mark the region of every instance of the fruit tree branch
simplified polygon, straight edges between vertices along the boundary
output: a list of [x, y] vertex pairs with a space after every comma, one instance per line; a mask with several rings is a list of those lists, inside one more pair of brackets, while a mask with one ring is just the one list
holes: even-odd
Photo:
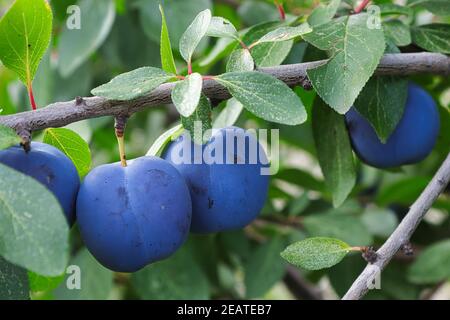
[[[79, 98], [66, 102], [58, 102], [37, 110], [24, 112], [12, 115], [0, 116], [0, 124], [5, 125], [20, 131], [31, 131], [44, 129], [50, 127], [61, 127], [77, 121], [104, 116], [129, 116], [148, 107], [157, 106], [171, 103], [170, 93], [175, 83], [167, 83], [160, 86], [149, 94], [131, 101], [113, 101], [98, 97]], [[422, 52], [422, 53], [387, 54], [382, 59], [375, 73], [379, 75], [396, 75], [403, 76], [415, 74], [428, 73], [444, 75], [450, 75], [450, 58], [443, 54]], [[305, 88], [312, 86], [307, 78], [306, 70], [325, 64], [327, 60], [286, 65], [259, 69], [258, 70], [276, 77], [290, 86], [301, 85]], [[203, 91], [207, 96], [217, 101], [226, 99], [230, 97], [228, 91], [222, 86], [213, 80], [205, 80]]]
[[[379, 276], [381, 271], [385, 268], [392, 258], [400, 249], [404, 244], [408, 243], [410, 238], [425, 215], [439, 195], [446, 187], [450, 180], [450, 153], [431, 181], [411, 207], [409, 211], [395, 230], [387, 240], [377, 252], [377, 258], [376, 262], [372, 264], [368, 264], [361, 274], [357, 278], [343, 298], [345, 300], [356, 300], [361, 298], [368, 292], [368, 286]], [[381, 278], [381, 287], [382, 285], [382, 276]]]

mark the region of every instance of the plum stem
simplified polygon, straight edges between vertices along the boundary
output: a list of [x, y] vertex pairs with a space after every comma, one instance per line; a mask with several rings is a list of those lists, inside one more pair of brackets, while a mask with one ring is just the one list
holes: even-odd
[[364, 0], [355, 8], [354, 12], [355, 14], [359, 13], [364, 10], [364, 9], [368, 4], [371, 1], [369, 0]]
[[29, 98], [32, 109], [32, 110], [36, 110], [37, 108], [37, 107], [34, 96], [33, 92], [32, 83], [30, 82], [27, 86]]
[[125, 148], [124, 135], [126, 124], [128, 117], [126, 116], [116, 116], [115, 121], [115, 134], [118, 142], [118, 146], [119, 150], [120, 160], [122, 167], [127, 167]]
[[286, 14], [284, 9], [282, 3], [281, 3], [276, 0], [274, 0], [275, 4], [277, 7], [280, 17], [281, 20], [284, 21], [285, 21], [286, 17]]

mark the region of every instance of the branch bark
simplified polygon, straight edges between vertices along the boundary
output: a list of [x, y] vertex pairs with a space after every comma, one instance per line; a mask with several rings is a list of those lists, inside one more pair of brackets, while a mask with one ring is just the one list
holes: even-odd
[[357, 278], [343, 298], [343, 300], [356, 300], [361, 298], [367, 293], [369, 285], [378, 277], [393, 257], [404, 244], [409, 242], [410, 238], [425, 215], [439, 195], [446, 187], [450, 180], [450, 153], [431, 181], [411, 207], [409, 211], [395, 230], [387, 240], [377, 252], [377, 261], [373, 264], [368, 264], [361, 274]]
[[[129, 116], [148, 107], [158, 106], [171, 103], [170, 94], [174, 84], [168, 83], [162, 85], [147, 95], [131, 101], [112, 101], [99, 97], [78, 98], [72, 101], [55, 103], [35, 111], [29, 111], [12, 115], [0, 116], [0, 124], [5, 125], [17, 130], [25, 130], [32, 131], [44, 129], [50, 127], [61, 127], [77, 121], [104, 116]], [[450, 58], [443, 54], [422, 52], [422, 53], [388, 54], [383, 57], [375, 73], [379, 75], [397, 75], [402, 76], [425, 73], [445, 75], [450, 75]], [[301, 85], [306, 88], [311, 87], [305, 71], [323, 64], [328, 60], [318, 61], [258, 69], [260, 71], [276, 77], [290, 86]], [[203, 92], [215, 101], [229, 98], [230, 96], [227, 90], [213, 80], [205, 80]]]

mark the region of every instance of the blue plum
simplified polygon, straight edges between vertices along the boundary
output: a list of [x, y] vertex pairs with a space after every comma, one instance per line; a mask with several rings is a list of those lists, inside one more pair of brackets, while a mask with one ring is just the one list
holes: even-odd
[[141, 157], [128, 162], [128, 167], [122, 167], [120, 163], [106, 164], [93, 169], [86, 177], [81, 186], [77, 202], [77, 219], [82, 237], [87, 247], [100, 263], [111, 270], [119, 272], [134, 272], [155, 261], [164, 259], [176, 251], [184, 242], [189, 232], [192, 208], [188, 187], [178, 171], [168, 162], [156, 157]]
[[73, 224], [75, 220], [75, 205], [80, 183], [80, 179], [76, 169], [73, 163], [66, 155], [56, 148], [48, 144], [36, 142], [32, 142], [30, 151], [26, 153], [21, 146], [14, 146], [4, 150], [0, 151], [0, 162], [35, 179], [48, 188], [55, 196], [63, 209], [69, 225]]
[[435, 144], [439, 132], [440, 122], [437, 107], [431, 96], [425, 90], [411, 83], [408, 87], [408, 95], [403, 115], [396, 128], [385, 144], [380, 141], [375, 131], [368, 121], [353, 108], [345, 115], [346, 121], [352, 144], [354, 150], [360, 159], [369, 165], [380, 168], [386, 168], [397, 167], [403, 165], [416, 163], [422, 160], [429, 155]]
[[253, 135], [237, 127], [230, 127], [215, 131], [210, 140], [204, 145], [195, 144], [188, 135], [184, 134], [169, 145], [162, 157], [174, 164], [185, 179], [190, 189], [193, 208], [191, 231], [197, 233], [210, 233], [241, 228], [247, 225], [258, 216], [266, 200], [269, 180], [269, 176], [260, 174], [262, 168], [268, 169], [268, 161], [263, 149]]

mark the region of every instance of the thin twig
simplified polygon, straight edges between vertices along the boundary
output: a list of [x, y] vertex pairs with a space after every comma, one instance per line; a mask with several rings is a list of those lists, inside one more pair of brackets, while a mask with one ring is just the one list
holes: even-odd
[[[140, 98], [130, 101], [113, 101], [98, 97], [79, 98], [68, 102], [59, 102], [37, 110], [33, 112], [25, 112], [12, 115], [0, 116], [0, 124], [8, 126], [17, 130], [22, 129], [32, 131], [53, 127], [61, 127], [77, 121], [104, 116], [115, 116], [123, 114], [131, 115], [147, 108], [171, 103], [170, 93], [175, 83], [168, 83], [160, 86], [152, 92]], [[423, 53], [388, 54], [383, 57], [375, 73], [379, 75], [407, 75], [427, 73], [445, 75], [450, 75], [450, 58], [442, 54], [421, 52]], [[301, 85], [309, 89], [311, 85], [305, 71], [323, 64], [328, 60], [318, 61], [258, 69], [260, 71], [276, 77], [290, 86]], [[225, 88], [213, 80], [205, 80], [203, 91], [207, 96], [218, 101], [227, 99], [231, 96]]]
[[357, 278], [343, 298], [343, 300], [356, 300], [362, 298], [367, 292], [369, 287], [377, 277], [381, 275], [381, 272], [404, 244], [409, 242], [410, 238], [425, 215], [439, 195], [446, 187], [450, 180], [450, 154], [449, 154], [431, 181], [411, 207], [409, 211], [395, 230], [383, 245], [377, 252], [377, 260], [372, 264], [368, 264], [361, 274]]

